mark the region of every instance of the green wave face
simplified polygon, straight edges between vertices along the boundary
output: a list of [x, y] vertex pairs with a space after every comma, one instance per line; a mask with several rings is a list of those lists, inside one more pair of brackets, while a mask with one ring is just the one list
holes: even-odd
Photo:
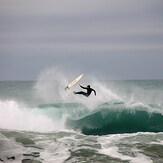
[[80, 130], [83, 134], [90, 135], [100, 135], [113, 134], [124, 133], [145, 132], [162, 132], [163, 130], [163, 116], [159, 113], [150, 113], [146, 111], [140, 110], [136, 110], [132, 111], [128, 110], [120, 110], [108, 109], [104, 108], [90, 115], [86, 116], [83, 118], [76, 120], [67, 120], [67, 126], [76, 130]]

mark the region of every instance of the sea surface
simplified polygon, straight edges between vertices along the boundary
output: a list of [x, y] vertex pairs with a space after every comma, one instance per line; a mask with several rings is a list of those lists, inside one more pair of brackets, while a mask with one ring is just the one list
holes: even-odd
[[127, 80], [121, 81], [101, 80], [81, 81], [80, 84], [84, 86], [89, 84], [98, 92], [96, 97], [93, 92], [89, 98], [79, 95], [73, 94], [73, 91], [83, 90], [77, 84], [65, 92], [64, 88], [68, 82], [65, 80], [61, 83], [55, 80], [44, 80], [34, 81], [0, 81], [0, 162], [13, 163], [90, 163], [150, 163], [163, 163], [163, 80]]

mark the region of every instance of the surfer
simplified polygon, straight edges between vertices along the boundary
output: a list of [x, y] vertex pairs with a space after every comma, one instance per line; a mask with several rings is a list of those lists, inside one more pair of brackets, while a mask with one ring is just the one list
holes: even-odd
[[87, 87], [84, 87], [80, 85], [81, 88], [86, 89], [87, 89], [87, 92], [80, 91], [78, 92], [74, 92], [74, 94], [80, 94], [85, 96], [88, 97], [91, 93], [93, 91], [96, 97], [96, 92], [92, 87], [91, 89], [90, 85], [87, 85]]

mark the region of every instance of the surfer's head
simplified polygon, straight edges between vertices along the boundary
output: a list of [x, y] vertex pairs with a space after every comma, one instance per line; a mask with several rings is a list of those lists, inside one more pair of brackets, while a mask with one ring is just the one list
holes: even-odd
[[87, 85], [87, 88], [90, 88], [90, 85]]

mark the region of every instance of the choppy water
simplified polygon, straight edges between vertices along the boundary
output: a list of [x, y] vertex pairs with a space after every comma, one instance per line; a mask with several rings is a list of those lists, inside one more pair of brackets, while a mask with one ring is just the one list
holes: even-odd
[[[33, 160], [47, 163], [74, 162], [131, 162], [135, 163], [162, 162], [163, 158], [163, 95], [163, 80], [157, 80], [110, 81], [89, 81], [89, 83], [97, 92], [97, 96], [92, 95], [88, 98], [72, 94], [73, 90], [77, 90], [81, 89], [77, 85], [67, 92], [63, 89], [66, 84], [66, 80], [62, 83], [56, 80], [44, 80], [35, 81], [0, 81], [0, 162], [27, 162]], [[82, 81], [82, 84], [88, 84], [88, 81]]]

